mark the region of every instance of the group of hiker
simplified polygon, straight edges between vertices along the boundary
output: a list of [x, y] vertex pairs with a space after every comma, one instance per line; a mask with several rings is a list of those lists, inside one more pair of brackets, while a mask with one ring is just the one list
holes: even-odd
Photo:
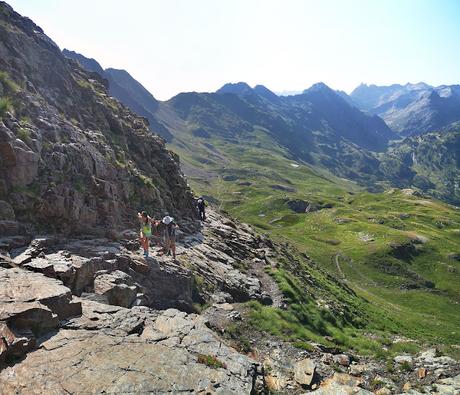
[[[138, 218], [140, 222], [140, 243], [144, 253], [144, 257], [149, 257], [150, 240], [154, 241], [157, 246], [161, 248], [160, 255], [172, 255], [174, 260], [176, 260], [176, 231], [179, 227], [175, 222], [173, 217], [167, 215], [160, 220], [156, 220], [148, 215], [145, 211], [138, 212]], [[206, 204], [204, 198], [200, 196], [194, 203], [200, 220], [205, 222], [206, 218], [205, 210]]]
[[[167, 215], [161, 220], [156, 220], [148, 215], [145, 211], [137, 214], [141, 225], [140, 234], [140, 242], [144, 252], [144, 256], [148, 258], [149, 254], [150, 240], [154, 241], [158, 247], [162, 247], [160, 254], [164, 254], [168, 255], [173, 254], [173, 259], [176, 259], [176, 247], [175, 243], [176, 239], [176, 230], [179, 226], [174, 222], [174, 218]], [[163, 232], [163, 245], [161, 245], [162, 234]]]

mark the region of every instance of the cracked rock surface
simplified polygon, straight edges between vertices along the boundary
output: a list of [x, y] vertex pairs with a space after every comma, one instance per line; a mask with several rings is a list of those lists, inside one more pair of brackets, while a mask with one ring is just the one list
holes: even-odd
[[[201, 392], [245, 394], [251, 391], [252, 381], [249, 374], [253, 361], [225, 345], [205, 324], [204, 320], [199, 316], [170, 309], [157, 313], [141, 306], [130, 309], [106, 305], [91, 301], [83, 301], [83, 315], [68, 321], [56, 335], [43, 342], [38, 350], [28, 355], [22, 363], [4, 369], [0, 374], [3, 393], [35, 394], [52, 393], [130, 393], [149, 392], [160, 393]], [[213, 355], [224, 364], [226, 368], [216, 368], [197, 362], [200, 354]]]

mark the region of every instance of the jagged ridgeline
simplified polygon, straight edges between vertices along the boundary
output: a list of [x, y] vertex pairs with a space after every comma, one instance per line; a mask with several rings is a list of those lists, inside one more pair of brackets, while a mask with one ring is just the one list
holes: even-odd
[[58, 47], [30, 19], [22, 17], [4, 2], [0, 2], [0, 209], [3, 219], [32, 224], [37, 230], [45, 229], [83, 231], [99, 228], [113, 229], [132, 224], [137, 210], [145, 209], [155, 214], [162, 214], [166, 211], [176, 216], [185, 217], [193, 215], [191, 193], [180, 171], [178, 157], [166, 149], [163, 138], [150, 132], [147, 122], [109, 96], [106, 81], [97, 74], [84, 71], [76, 62], [64, 57]]

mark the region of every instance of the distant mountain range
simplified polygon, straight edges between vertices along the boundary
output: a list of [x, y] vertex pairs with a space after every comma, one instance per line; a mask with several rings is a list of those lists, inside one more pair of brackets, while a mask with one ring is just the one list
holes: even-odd
[[400, 85], [396, 84], [390, 86], [362, 85], [358, 86], [350, 95], [351, 100], [357, 107], [370, 113], [378, 115], [383, 118], [390, 128], [403, 136], [417, 135], [446, 128], [453, 123], [460, 120], [460, 85], [444, 85], [433, 87], [424, 83]]
[[[181, 154], [184, 170], [188, 175], [201, 173], [203, 168], [212, 164], [213, 171], [226, 163], [229, 153], [238, 152], [238, 147], [271, 150], [295, 161], [305, 162], [314, 169], [323, 169], [337, 176], [353, 180], [374, 190], [380, 189], [385, 183], [400, 187], [414, 187], [456, 204], [460, 204], [460, 193], [457, 188], [460, 183], [460, 147], [458, 137], [460, 114], [460, 85], [435, 87], [423, 83], [391, 86], [360, 85], [349, 95], [342, 91], [333, 90], [323, 83], [318, 83], [298, 94], [279, 96], [262, 85], [252, 87], [243, 82], [226, 84], [213, 93], [181, 93], [165, 102], [157, 101], [146, 89], [124, 70], [103, 69], [96, 61], [64, 49], [64, 54], [76, 60], [89, 71], [97, 72], [108, 80], [111, 94], [134, 111], [148, 119], [152, 130], [166, 138], [172, 148]], [[419, 135], [409, 139], [399, 140], [406, 135]]]

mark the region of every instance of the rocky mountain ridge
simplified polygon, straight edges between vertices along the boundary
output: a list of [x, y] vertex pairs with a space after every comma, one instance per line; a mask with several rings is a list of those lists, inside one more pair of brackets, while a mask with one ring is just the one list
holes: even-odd
[[148, 126], [152, 132], [161, 134], [166, 140], [171, 139], [171, 135], [168, 132], [156, 119], [154, 115], [158, 107], [159, 103], [149, 91], [130, 75], [127, 71], [113, 68], [108, 68], [104, 70], [100, 64], [94, 59], [86, 57], [74, 51], [63, 49], [62, 54], [67, 58], [77, 61], [85, 70], [98, 73], [103, 78], [107, 80], [108, 92], [112, 96], [140, 116], [148, 119]]
[[382, 117], [391, 128], [403, 136], [416, 135], [440, 130], [460, 120], [460, 85], [443, 85], [434, 87], [424, 83], [412, 84], [403, 85], [395, 84], [390, 86], [360, 85], [349, 96], [357, 107]]

